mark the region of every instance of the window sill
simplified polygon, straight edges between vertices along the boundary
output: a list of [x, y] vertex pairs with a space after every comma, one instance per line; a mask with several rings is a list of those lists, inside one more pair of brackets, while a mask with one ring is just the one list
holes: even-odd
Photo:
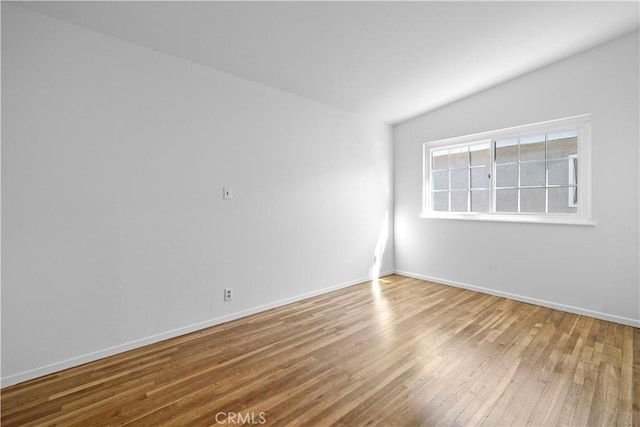
[[551, 216], [545, 217], [526, 215], [520, 215], [516, 214], [512, 215], [506, 214], [507, 215], [493, 214], [488, 215], [476, 214], [465, 214], [461, 213], [457, 214], [446, 213], [448, 214], [422, 213], [419, 218], [426, 219], [464, 220], [478, 221], [501, 222], [531, 223], [588, 226], [596, 226], [597, 224], [593, 219], [561, 216]]

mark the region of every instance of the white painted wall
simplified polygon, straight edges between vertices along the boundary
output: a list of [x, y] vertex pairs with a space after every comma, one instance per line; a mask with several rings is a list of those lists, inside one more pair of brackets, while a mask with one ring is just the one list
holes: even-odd
[[[367, 279], [385, 214], [392, 218], [391, 128], [295, 96], [102, 35], [2, 3], [2, 368], [3, 386], [296, 299]], [[393, 246], [388, 242], [381, 271], [393, 270]], [[234, 287], [234, 301], [223, 303], [223, 287]], [[222, 200], [222, 186], [231, 186], [234, 200]]]
[[[638, 32], [544, 68], [396, 126], [394, 131], [395, 267], [398, 272], [464, 287], [481, 287], [483, 291], [640, 326], [639, 227], [639, 97]], [[592, 113], [592, 183], [593, 217], [598, 223], [597, 227], [428, 219], [420, 219], [422, 182], [422, 143], [440, 139], [578, 115]]]

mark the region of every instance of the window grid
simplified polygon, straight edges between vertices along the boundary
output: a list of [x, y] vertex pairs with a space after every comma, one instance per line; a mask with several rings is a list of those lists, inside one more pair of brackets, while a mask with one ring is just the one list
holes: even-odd
[[[472, 170], [486, 168], [491, 171], [492, 144], [485, 142], [478, 142], [467, 145], [463, 147], [466, 159], [466, 164], [462, 166], [453, 167], [450, 156], [458, 153], [461, 148], [446, 148], [432, 151], [430, 155], [431, 167], [431, 188], [430, 190], [432, 203], [435, 203], [434, 194], [448, 192], [447, 209], [448, 212], [473, 212], [473, 201], [472, 196], [474, 191], [489, 191], [490, 202], [490, 206], [492, 202], [491, 193], [492, 188], [491, 175], [489, 171], [489, 186], [473, 187], [472, 178]], [[489, 159], [488, 164], [472, 165], [472, 149], [483, 145], [487, 145], [488, 155]], [[447, 169], [435, 169], [433, 151], [446, 151], [448, 159], [447, 164]], [[466, 191], [466, 210], [453, 210], [452, 195]], [[447, 171], [448, 185], [446, 189], [436, 189], [433, 177], [435, 173]], [[452, 185], [454, 171], [466, 171], [466, 184], [465, 188], [453, 188]]]
[[[518, 193], [518, 213], [530, 213], [522, 211], [521, 189], [535, 189], [537, 188], [545, 190], [545, 206], [544, 213], [549, 213], [549, 189], [556, 188], [575, 188], [577, 191], [577, 182], [571, 183], [571, 176], [569, 172], [568, 184], [549, 184], [549, 160], [562, 161], [565, 157], [558, 157], [550, 159], [548, 154], [549, 134], [544, 134], [544, 159], [538, 160], [522, 160], [522, 142], [523, 137], [518, 137], [518, 185], [517, 189]], [[522, 164], [528, 164], [537, 163], [544, 162], [545, 166], [545, 181], [544, 185], [522, 185]], [[577, 154], [573, 154], [566, 157], [568, 162], [579, 159]], [[505, 165], [516, 164], [516, 162], [505, 162], [500, 165]], [[568, 207], [577, 207], [577, 204], [568, 203]], [[501, 189], [505, 188], [507, 189], [515, 187], [498, 187]], [[494, 147], [497, 141], [493, 141]], [[575, 130], [576, 136], [579, 131]]]
[[[577, 195], [578, 182], [572, 182], [569, 175], [567, 184], [550, 184], [549, 177], [549, 160], [560, 161], [566, 159], [570, 161], [577, 161], [577, 154], [549, 159], [549, 133], [545, 133], [542, 142], [544, 142], [544, 159], [522, 160], [522, 142], [523, 136], [510, 138], [517, 140], [517, 153], [516, 161], [497, 163], [497, 140], [491, 139], [488, 147], [490, 159], [488, 164], [472, 165], [472, 147], [482, 146], [485, 142], [478, 142], [467, 144], [462, 147], [445, 147], [430, 151], [431, 163], [431, 199], [434, 204], [434, 194], [448, 192], [447, 212], [462, 212], [459, 210], [453, 211], [452, 196], [455, 193], [467, 192], [466, 212], [474, 212], [472, 195], [474, 191], [489, 191], [490, 198], [489, 203], [490, 209], [489, 213], [540, 213], [549, 214], [549, 190], [555, 188], [574, 188]], [[522, 190], [544, 189], [544, 212], [523, 211], [522, 202]], [[544, 163], [544, 185], [522, 185], [522, 165]], [[497, 190], [516, 190], [517, 198], [517, 211], [497, 211]], [[497, 170], [498, 166], [516, 166], [517, 182], [516, 186], [497, 186]], [[488, 168], [490, 172], [488, 177], [489, 181], [489, 187], [473, 187], [472, 176], [472, 170], [482, 168]], [[435, 169], [433, 163], [434, 151], [446, 151], [448, 156], [447, 169]], [[466, 188], [452, 188], [453, 171], [463, 170], [467, 171], [466, 182]], [[435, 189], [433, 176], [433, 172], [442, 172], [446, 170], [448, 177], [448, 185], [446, 189]], [[453, 167], [450, 156], [458, 152], [462, 148], [466, 155], [466, 165]], [[576, 134], [572, 137], [577, 138], [579, 133], [577, 129], [571, 129]], [[568, 207], [578, 207], [569, 203]]]

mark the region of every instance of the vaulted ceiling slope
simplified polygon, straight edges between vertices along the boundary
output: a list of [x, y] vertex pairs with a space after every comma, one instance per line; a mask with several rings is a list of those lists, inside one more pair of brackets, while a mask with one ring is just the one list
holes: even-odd
[[20, 6], [197, 63], [381, 121], [394, 124], [638, 29], [638, 2], [538, 2], [436, 2], [179, 2], [61, 2], [19, 2]]

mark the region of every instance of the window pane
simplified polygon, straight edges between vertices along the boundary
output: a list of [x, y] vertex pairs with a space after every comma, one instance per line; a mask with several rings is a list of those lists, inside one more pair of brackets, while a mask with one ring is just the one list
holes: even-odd
[[471, 192], [471, 207], [470, 212], [489, 212], [490, 208], [490, 190], [475, 190]]
[[500, 165], [496, 166], [496, 187], [516, 187], [518, 182], [518, 167], [517, 163], [512, 165]]
[[543, 161], [539, 162], [524, 163], [520, 165], [520, 186], [545, 186], [545, 162]]
[[468, 212], [468, 191], [453, 191], [449, 194], [451, 194], [451, 211], [462, 212]]
[[480, 167], [471, 169], [471, 188], [490, 188], [489, 167]]
[[437, 192], [433, 193], [433, 209], [436, 211], [449, 211], [449, 193], [445, 191], [446, 192]]
[[518, 138], [513, 138], [511, 139], [499, 140], [495, 141], [496, 153], [496, 163], [501, 163], [518, 162]]
[[520, 138], [520, 160], [526, 161], [529, 160], [545, 160], [545, 135], [539, 135], [535, 136], [524, 137]]
[[[435, 141], [422, 144], [424, 152], [423, 164], [426, 175], [424, 181], [426, 195], [423, 208], [432, 210], [436, 217], [468, 217], [484, 219], [496, 214], [496, 220], [540, 218], [543, 223], [545, 216], [552, 216], [551, 220], [566, 216], [568, 222], [578, 216], [586, 218], [590, 215], [589, 206], [583, 204], [578, 206], [577, 193], [588, 199], [590, 194], [590, 168], [578, 163], [578, 151], [584, 156], [589, 154], [590, 146], [589, 115], [515, 127], [510, 130], [503, 130], [463, 136], [455, 139]], [[474, 215], [437, 215], [445, 212], [468, 212]]]
[[469, 169], [463, 169], [451, 170], [451, 189], [467, 189], [468, 187], [469, 173]]
[[447, 190], [449, 187], [449, 171], [438, 171], [432, 173], [432, 185], [434, 190]]
[[505, 190], [496, 190], [496, 212], [517, 212], [518, 202], [518, 197], [517, 190], [513, 189], [509, 189]]
[[572, 156], [574, 157], [569, 158], [568, 164], [569, 184], [573, 185], [577, 185], [579, 177], [578, 176], [578, 157], [576, 156]]
[[562, 160], [549, 161], [547, 165], [548, 169], [549, 185], [566, 185], [574, 182], [569, 181], [570, 177], [569, 172], [570, 166], [569, 162], [573, 162], [573, 159], [566, 159]]
[[553, 159], [567, 157], [571, 155], [577, 154], [577, 145], [578, 141], [577, 136], [577, 131], [570, 131], [566, 132], [561, 132], [547, 135], [548, 142], [547, 143], [547, 159]]
[[432, 151], [432, 170], [438, 170], [447, 169], [449, 165], [449, 150], [440, 150], [438, 151]]
[[477, 145], [470, 147], [470, 151], [471, 163], [472, 166], [482, 166], [489, 165], [490, 159], [490, 148], [489, 143]]
[[577, 187], [560, 187], [558, 188], [549, 188], [548, 193], [549, 212], [575, 213], [578, 212], [574, 202], [578, 200], [574, 198], [576, 193]]
[[545, 203], [546, 191], [544, 188], [536, 189], [520, 189], [520, 212], [545, 212]]
[[468, 146], [463, 148], [450, 149], [450, 167], [453, 168], [467, 167], [469, 164], [469, 159]]

